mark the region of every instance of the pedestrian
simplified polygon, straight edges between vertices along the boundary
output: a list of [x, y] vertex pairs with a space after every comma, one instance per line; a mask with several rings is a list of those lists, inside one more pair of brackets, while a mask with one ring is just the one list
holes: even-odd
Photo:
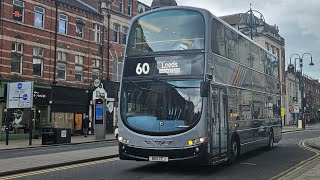
[[87, 137], [89, 125], [90, 121], [91, 122], [88, 115], [86, 115], [83, 123], [83, 127], [84, 137]]

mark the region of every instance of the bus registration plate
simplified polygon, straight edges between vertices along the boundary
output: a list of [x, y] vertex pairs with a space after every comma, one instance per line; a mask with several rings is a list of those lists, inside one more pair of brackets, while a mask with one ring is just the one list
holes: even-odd
[[149, 156], [149, 161], [160, 162], [168, 162], [168, 157], [154, 156]]

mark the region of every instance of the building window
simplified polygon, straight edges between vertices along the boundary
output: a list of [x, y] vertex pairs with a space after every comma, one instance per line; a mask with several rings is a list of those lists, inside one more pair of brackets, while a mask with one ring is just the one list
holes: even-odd
[[76, 20], [76, 36], [79, 37], [84, 38], [84, 24], [85, 26], [84, 21], [80, 20]]
[[33, 58], [33, 75], [36, 76], [40, 76], [40, 77], [42, 76], [43, 68], [43, 60], [39, 58]]
[[34, 22], [34, 26], [36, 27], [43, 28], [44, 26], [44, 25], [45, 9], [41, 7], [35, 6]]
[[58, 61], [61, 61], [66, 62], [67, 60], [67, 54], [68, 53], [64, 52], [59, 51], [58, 54]]
[[13, 19], [17, 21], [22, 22], [24, 21], [24, 2], [20, 0], [14, 0], [13, 3]]
[[75, 81], [79, 81], [80, 83], [82, 81], [83, 73], [83, 67], [81, 66], [75, 66]]
[[22, 65], [22, 55], [16, 54], [12, 54], [11, 61], [11, 72], [17, 73], [21, 73]]
[[23, 49], [23, 44], [19, 43], [12, 43], [12, 47], [11, 51], [12, 49], [11, 64], [11, 72], [18, 73], [22, 73], [22, 65]]
[[58, 63], [58, 77], [57, 78], [62, 80], [66, 80], [66, 64], [64, 63]]
[[78, 55], [76, 55], [75, 58], [75, 64], [82, 65], [83, 65], [84, 60], [84, 56]]
[[93, 81], [97, 79], [99, 79], [99, 70], [97, 69], [92, 69], [92, 79]]
[[269, 52], [270, 50], [270, 48], [269, 43], [266, 42], [265, 44], [266, 46], [266, 48]]
[[94, 41], [100, 43], [100, 29], [101, 31], [100, 25], [96, 24], [94, 24]]
[[92, 67], [95, 68], [99, 68], [100, 64], [100, 60], [98, 59], [92, 59]]
[[119, 12], [123, 13], [123, 0], [119, 0]]
[[132, 0], [128, 0], [128, 15], [131, 16], [131, 10], [132, 4]]
[[23, 44], [21, 43], [12, 43], [12, 52], [18, 53], [22, 54], [23, 52]]
[[119, 25], [115, 23], [114, 24], [114, 34], [113, 32], [114, 36], [114, 42], [118, 42], [119, 26]]
[[39, 57], [43, 57], [44, 55], [44, 49], [39, 47], [34, 47], [33, 50], [33, 56]]
[[122, 44], [126, 44], [127, 33], [128, 29], [127, 27], [123, 26], [122, 29]]
[[43, 68], [43, 63], [44, 49], [39, 47], [34, 47], [33, 50], [33, 57], [34, 55], [33, 62], [33, 75], [36, 76], [42, 76]]
[[117, 80], [115, 81], [120, 82], [122, 74], [123, 66], [123, 62], [118, 62], [117, 65]]
[[67, 34], [68, 18], [68, 16], [63, 14], [59, 14], [59, 30], [58, 32], [63, 34]]

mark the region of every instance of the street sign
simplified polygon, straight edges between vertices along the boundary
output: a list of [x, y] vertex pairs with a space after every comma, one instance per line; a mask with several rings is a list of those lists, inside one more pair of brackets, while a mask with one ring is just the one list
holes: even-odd
[[7, 97], [7, 105], [8, 109], [15, 108], [32, 108], [33, 106], [33, 95], [34, 97], [33, 87], [34, 83], [32, 82], [18, 82], [14, 83], [10, 83], [8, 84]]
[[94, 81], [94, 85], [95, 87], [99, 87], [101, 83], [101, 81], [99, 79], [95, 79]]
[[281, 109], [281, 117], [284, 118], [285, 112], [285, 108], [283, 106]]

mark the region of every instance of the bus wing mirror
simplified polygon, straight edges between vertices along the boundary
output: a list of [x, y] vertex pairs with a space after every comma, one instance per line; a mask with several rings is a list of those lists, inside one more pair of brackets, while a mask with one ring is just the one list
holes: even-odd
[[200, 87], [200, 91], [201, 97], [208, 97], [209, 95], [209, 91], [210, 83], [208, 82], [201, 82]]

